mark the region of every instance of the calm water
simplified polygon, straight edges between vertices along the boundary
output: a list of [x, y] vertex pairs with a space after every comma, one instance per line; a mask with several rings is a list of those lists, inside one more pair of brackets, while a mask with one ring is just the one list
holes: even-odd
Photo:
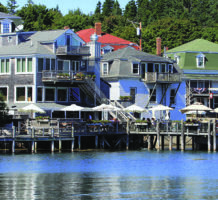
[[0, 155], [0, 199], [25, 199], [29, 200], [36, 199], [61, 199], [65, 200], [72, 199], [82, 199], [86, 200], [91, 199], [100, 199], [104, 200], [109, 199], [218, 199], [218, 175], [217, 171], [218, 161], [218, 153], [196, 152], [185, 152], [175, 151], [171, 152], [139, 151], [103, 152], [86, 152], [33, 154], [4, 155]]

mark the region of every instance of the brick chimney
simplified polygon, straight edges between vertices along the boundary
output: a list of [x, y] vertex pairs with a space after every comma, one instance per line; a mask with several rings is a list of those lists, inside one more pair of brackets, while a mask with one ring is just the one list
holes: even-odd
[[156, 54], [157, 56], [161, 56], [161, 38], [159, 37], [157, 38], [156, 39]]
[[65, 31], [66, 30], [71, 28], [68, 26], [64, 26]]
[[95, 31], [96, 35], [100, 36], [102, 32], [101, 29], [101, 22], [96, 22], [95, 25]]

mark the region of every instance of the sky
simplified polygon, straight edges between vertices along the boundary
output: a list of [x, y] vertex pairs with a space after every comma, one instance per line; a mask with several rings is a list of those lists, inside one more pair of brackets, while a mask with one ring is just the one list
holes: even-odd
[[[90, 14], [90, 12], [92, 12], [94, 13], [96, 6], [99, 0], [42, 0], [34, 0], [32, 1], [36, 4], [42, 4], [46, 6], [48, 8], [56, 8], [57, 4], [63, 15], [67, 14], [69, 10], [75, 10], [78, 8], [85, 14]], [[124, 9], [126, 5], [130, 0], [118, 0], [119, 3], [121, 8]], [[27, 0], [15, 0], [17, 1], [17, 5], [19, 5], [19, 9], [27, 3]], [[5, 6], [7, 5], [7, 1], [9, 0], [1, 0], [1, 3]], [[102, 5], [104, 1], [105, 0], [101, 0]]]

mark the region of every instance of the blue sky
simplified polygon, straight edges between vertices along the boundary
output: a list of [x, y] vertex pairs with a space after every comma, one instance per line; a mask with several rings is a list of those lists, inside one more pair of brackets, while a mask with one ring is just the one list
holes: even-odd
[[[95, 12], [94, 11], [99, 0], [42, 0], [34, 0], [32, 1], [36, 4], [42, 4], [49, 8], [55, 8], [58, 4], [60, 11], [61, 9], [62, 14], [67, 14], [69, 10], [74, 10], [78, 8], [80, 8], [80, 9], [83, 13], [88, 14], [91, 12]], [[118, 0], [119, 3], [121, 8], [124, 9], [126, 4], [130, 1], [128, 0]], [[17, 0], [17, 5], [19, 5], [21, 7], [27, 3], [27, 0]], [[7, 0], [1, 0], [1, 3], [6, 6], [7, 4]], [[103, 5], [104, 0], [101, 0], [101, 1]]]

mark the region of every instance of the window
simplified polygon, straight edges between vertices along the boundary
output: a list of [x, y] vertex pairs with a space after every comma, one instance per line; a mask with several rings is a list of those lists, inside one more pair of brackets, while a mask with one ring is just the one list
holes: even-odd
[[176, 93], [175, 89], [171, 89], [170, 94], [170, 104], [175, 104], [175, 97]]
[[138, 88], [132, 88], [134, 87], [130, 88], [130, 96], [132, 97], [132, 101], [135, 102], [136, 95], [137, 89]]
[[45, 101], [55, 101], [55, 88], [45, 88]]
[[71, 69], [73, 72], [77, 72], [80, 71], [80, 62], [78, 61], [71, 61]]
[[32, 58], [17, 58], [17, 63], [16, 72], [20, 73], [31, 72], [32, 72]]
[[42, 58], [38, 58], [38, 72], [42, 72], [43, 68], [43, 63], [44, 59]]
[[155, 72], [159, 72], [159, 64], [155, 64]]
[[180, 56], [174, 55], [174, 58], [177, 64], [179, 64], [180, 60]]
[[60, 89], [58, 87], [57, 94], [57, 100], [61, 102], [66, 102], [67, 100], [67, 89], [66, 88]]
[[203, 54], [199, 54], [196, 56], [196, 60], [197, 68], [204, 68], [205, 66], [205, 55]]
[[7, 101], [8, 97], [7, 99], [7, 87], [1, 87], [0, 89], [0, 93], [3, 97], [3, 100], [6, 101]]
[[102, 67], [103, 69], [102, 68], [103, 75], [108, 75], [109, 71], [108, 67], [108, 63], [103, 63]]
[[161, 64], [161, 72], [164, 73], [166, 72], [166, 64]]
[[37, 101], [41, 102], [42, 100], [43, 102], [43, 89], [39, 87], [38, 89], [37, 87]]
[[3, 23], [3, 33], [10, 33], [10, 27], [9, 23]]
[[173, 73], [173, 65], [171, 64], [168, 65], [169, 73]]
[[[156, 88], [155, 90], [151, 89], [150, 90], [150, 97], [151, 97], [150, 100], [150, 101], [155, 102], [156, 102]], [[153, 91], [153, 95], [152, 93]], [[152, 95], [153, 96], [151, 96], [151, 95]]]
[[147, 72], [154, 72], [153, 65], [153, 63], [148, 63], [147, 66]]
[[133, 63], [132, 68], [133, 66], [132, 73], [135, 74], [139, 74], [139, 64], [137, 63]]
[[32, 96], [33, 94], [32, 87], [28, 86], [18, 86], [18, 88], [17, 86], [15, 90], [16, 92], [16, 100], [17, 102], [21, 102], [32, 101]]
[[79, 88], [69, 88], [69, 97], [68, 97], [70, 102], [79, 102], [80, 100], [80, 92]]
[[10, 60], [8, 59], [0, 59], [0, 74], [8, 74], [9, 72]]

